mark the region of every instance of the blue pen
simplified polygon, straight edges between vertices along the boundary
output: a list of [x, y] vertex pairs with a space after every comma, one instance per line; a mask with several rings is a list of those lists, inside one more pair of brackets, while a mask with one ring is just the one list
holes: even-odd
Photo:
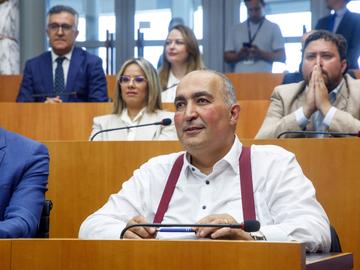
[[163, 227], [156, 230], [159, 232], [181, 232], [179, 233], [183, 232], [185, 233], [192, 232], [196, 232], [191, 228], [187, 227], [179, 228], [167, 227]]

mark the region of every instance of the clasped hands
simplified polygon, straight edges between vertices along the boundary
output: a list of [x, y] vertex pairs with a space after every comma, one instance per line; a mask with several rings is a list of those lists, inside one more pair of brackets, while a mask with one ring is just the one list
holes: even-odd
[[332, 106], [329, 100], [328, 91], [325, 83], [321, 68], [319, 65], [315, 65], [312, 72], [310, 82], [309, 80], [308, 90], [306, 94], [306, 99], [303, 108], [304, 115], [309, 119], [315, 111], [319, 110], [324, 117]]
[[61, 103], [63, 102], [60, 97], [61, 96], [57, 96], [55, 97], [47, 97], [44, 103]]
[[[194, 227], [195, 234], [197, 238], [225, 239], [230, 240], [253, 240], [250, 234], [241, 229], [224, 227], [223, 228], [209, 227]], [[132, 239], [152, 239], [156, 238], [156, 229], [152, 227], [133, 227], [126, 231], [123, 238]], [[237, 224], [237, 221], [231, 216], [227, 214], [216, 214], [207, 216], [198, 221], [197, 224]], [[126, 226], [137, 224], [143, 224], [150, 223], [142, 216], [135, 216], [129, 220]]]

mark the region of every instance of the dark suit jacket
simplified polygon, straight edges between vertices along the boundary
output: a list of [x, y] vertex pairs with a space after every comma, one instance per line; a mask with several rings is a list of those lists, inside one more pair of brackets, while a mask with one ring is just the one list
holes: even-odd
[[[341, 21], [337, 29], [336, 34], [341, 34], [346, 40], [348, 44], [347, 56], [348, 66], [349, 69], [359, 69], [358, 64], [358, 58], [360, 54], [360, 14], [354, 13], [347, 11]], [[321, 29], [328, 30], [330, 15], [320, 19], [316, 25], [315, 29]]]
[[48, 150], [44, 145], [19, 135], [0, 128], [0, 238], [8, 238], [31, 237], [36, 234], [45, 197], [44, 195], [47, 189], [47, 185], [49, 170], [49, 161]]
[[[72, 54], [69, 67], [65, 92], [68, 94], [59, 95], [64, 102], [107, 102], [108, 100], [106, 78], [102, 66], [102, 62], [101, 58], [91, 54], [80, 48], [75, 47]], [[45, 52], [39, 56], [31, 59], [26, 62], [22, 81], [17, 99], [17, 102], [41, 102], [45, 101], [47, 96], [56, 96], [59, 94], [54, 92], [53, 85], [53, 77], [51, 52]], [[36, 97], [33, 95], [44, 95]], [[47, 95], [52, 93], [54, 95]]]

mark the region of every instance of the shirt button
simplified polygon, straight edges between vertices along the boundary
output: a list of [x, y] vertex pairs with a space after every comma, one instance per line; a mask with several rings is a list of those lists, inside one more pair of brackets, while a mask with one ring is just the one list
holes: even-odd
[[205, 181], [206, 185], [209, 185], [210, 184], [209, 180], [207, 180]]
[[206, 208], [205, 204], [204, 206], [203, 204], [202, 209], [205, 210]]

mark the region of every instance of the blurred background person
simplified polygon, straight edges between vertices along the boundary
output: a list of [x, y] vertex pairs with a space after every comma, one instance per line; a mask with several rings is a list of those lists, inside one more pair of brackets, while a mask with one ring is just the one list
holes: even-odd
[[266, 19], [264, 13], [265, 2], [262, 0], [244, 0], [248, 15], [248, 19], [242, 23], [235, 26], [231, 32], [226, 42], [224, 57], [225, 61], [235, 64], [234, 72], [272, 72], [272, 68], [273, 62], [285, 62], [286, 58], [284, 44], [284, 40], [280, 29], [278, 25]]
[[19, 13], [18, 0], [0, 0], [0, 74], [8, 75], [11, 74], [19, 74], [19, 66], [20, 50], [18, 42], [19, 28]]
[[25, 67], [22, 81], [17, 99], [17, 102], [46, 102], [50, 103], [73, 102], [108, 102], [106, 77], [102, 65], [102, 60], [97, 56], [91, 54], [79, 47], [75, 47], [75, 41], [78, 35], [78, 13], [72, 7], [59, 5], [53, 7], [48, 11], [47, 26], [47, 33], [51, 47], [51, 50], [27, 61]]
[[351, 12], [347, 9], [346, 5], [351, 1], [349, 0], [325, 0], [328, 8], [329, 9], [334, 11], [333, 13], [325, 17], [320, 19], [317, 23], [315, 29], [320, 29], [327, 30], [334, 33], [342, 35], [346, 40], [348, 46], [346, 60], [347, 58], [348, 69], [359, 69], [358, 60], [360, 53], [360, 14]]
[[[179, 25], [185, 25], [184, 20], [180, 17], [175, 17], [170, 20], [168, 28], [168, 32], [170, 32], [174, 26]], [[163, 63], [164, 56], [165, 55], [161, 54], [158, 61], [157, 68], [159, 69]]]
[[100, 141], [117, 140], [177, 140], [176, 130], [173, 123], [174, 113], [161, 110], [161, 92], [159, 78], [156, 70], [151, 63], [142, 58], [136, 58], [125, 61], [117, 75], [117, 82], [115, 92], [114, 108], [112, 114], [95, 117], [93, 121], [93, 128], [90, 139], [98, 132], [102, 130], [114, 128], [131, 126], [158, 122], [165, 118], [169, 118], [173, 121], [170, 126], [154, 125], [144, 127], [119, 130], [101, 133], [95, 136], [94, 140]]
[[176, 88], [180, 80], [188, 73], [195, 70], [203, 69], [204, 65], [197, 40], [193, 32], [189, 27], [182, 25], [177, 25], [172, 28], [167, 37], [165, 44], [163, 53], [164, 57], [164, 61], [159, 70], [160, 83], [163, 91], [161, 95], [162, 98], [162, 102], [173, 102], [175, 98]]

